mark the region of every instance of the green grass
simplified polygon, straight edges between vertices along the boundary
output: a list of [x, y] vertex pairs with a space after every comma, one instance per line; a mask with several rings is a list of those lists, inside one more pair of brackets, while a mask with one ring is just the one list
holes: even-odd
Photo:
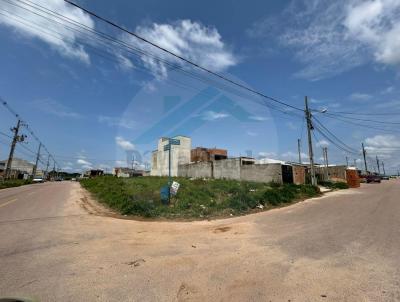
[[163, 205], [160, 198], [160, 190], [168, 181], [166, 177], [142, 177], [126, 179], [107, 176], [94, 178], [81, 180], [81, 184], [101, 202], [122, 214], [149, 217], [186, 218], [208, 218], [242, 214], [258, 210], [259, 205], [263, 205], [265, 209], [279, 206], [307, 198], [319, 195], [319, 188], [308, 185], [283, 185], [247, 182], [242, 182], [231, 180], [192, 180], [184, 178], [173, 178], [181, 184], [178, 194], [172, 198], [170, 206]]
[[334, 189], [348, 189], [349, 187], [349, 185], [347, 183], [343, 182], [339, 182], [325, 181], [321, 181], [323, 182], [319, 182], [319, 185], [323, 186], [327, 188]]
[[3, 189], [13, 187], [18, 187], [24, 185], [33, 183], [30, 181], [32, 180], [15, 179], [11, 179], [13, 180], [8, 180], [0, 181], [0, 189]]

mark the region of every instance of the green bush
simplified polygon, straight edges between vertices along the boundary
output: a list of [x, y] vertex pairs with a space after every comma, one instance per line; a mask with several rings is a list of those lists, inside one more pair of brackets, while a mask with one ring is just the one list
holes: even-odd
[[24, 185], [31, 184], [32, 182], [31, 180], [15, 179], [12, 179], [8, 180], [0, 181], [0, 189], [8, 188], [13, 187], [18, 187]]
[[323, 181], [319, 183], [322, 186], [333, 189], [348, 189], [349, 187], [349, 185], [347, 183], [343, 182], [337, 182], [327, 181]]

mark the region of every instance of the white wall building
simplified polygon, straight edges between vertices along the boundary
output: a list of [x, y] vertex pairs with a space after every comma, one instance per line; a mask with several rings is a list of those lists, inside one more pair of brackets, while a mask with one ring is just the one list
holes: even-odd
[[[180, 140], [180, 145], [171, 145], [171, 176], [178, 176], [178, 165], [186, 164], [190, 163], [191, 157], [191, 138], [184, 136], [179, 135], [172, 138], [175, 139]], [[158, 142], [158, 146], [157, 150], [153, 151], [152, 156], [151, 176], [168, 176], [169, 168], [169, 151], [164, 151], [164, 146], [169, 144], [168, 138], [160, 138]]]

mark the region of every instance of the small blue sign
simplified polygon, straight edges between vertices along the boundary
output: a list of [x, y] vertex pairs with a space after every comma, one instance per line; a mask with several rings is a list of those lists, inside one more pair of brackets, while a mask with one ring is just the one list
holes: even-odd
[[180, 140], [178, 139], [171, 139], [170, 137], [169, 142], [169, 144], [172, 145], [180, 145]]
[[169, 199], [170, 187], [168, 186], [163, 186], [160, 191], [160, 195], [162, 203], [166, 205], [168, 205], [169, 201]]

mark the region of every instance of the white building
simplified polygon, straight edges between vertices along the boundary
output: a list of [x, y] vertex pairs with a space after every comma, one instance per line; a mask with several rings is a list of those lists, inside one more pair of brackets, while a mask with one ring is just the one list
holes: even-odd
[[[172, 138], [180, 141], [180, 145], [171, 145], [171, 176], [178, 176], [178, 165], [190, 163], [191, 157], [191, 138], [184, 136], [179, 135]], [[152, 152], [152, 157], [151, 176], [168, 176], [169, 170], [169, 150], [164, 150], [164, 146], [168, 145], [170, 139], [166, 138], [160, 138], [158, 142], [158, 149]]]
[[[16, 172], [24, 174], [32, 174], [33, 170], [34, 164], [22, 159], [14, 157], [11, 163], [11, 171], [15, 173]], [[4, 161], [0, 161], [0, 170], [5, 170], [7, 166], [7, 160], [2, 160]]]

